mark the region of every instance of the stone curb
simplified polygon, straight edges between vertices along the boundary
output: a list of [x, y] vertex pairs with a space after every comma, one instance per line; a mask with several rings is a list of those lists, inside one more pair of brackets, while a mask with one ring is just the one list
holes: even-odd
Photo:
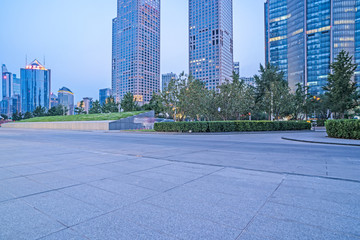
[[349, 146], [353, 146], [360, 147], [360, 144], [343, 143], [327, 142], [313, 141], [309, 140], [295, 139], [284, 137], [281, 138], [284, 140], [299, 142], [307, 143], [322, 144], [332, 145]]

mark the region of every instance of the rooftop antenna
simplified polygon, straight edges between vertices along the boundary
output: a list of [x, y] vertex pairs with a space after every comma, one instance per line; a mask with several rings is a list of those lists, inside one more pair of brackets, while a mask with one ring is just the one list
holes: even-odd
[[26, 63], [25, 66], [27, 66], [27, 55], [26, 53], [25, 62]]
[[43, 61], [45, 67], [46, 65], [46, 59], [44, 54]]

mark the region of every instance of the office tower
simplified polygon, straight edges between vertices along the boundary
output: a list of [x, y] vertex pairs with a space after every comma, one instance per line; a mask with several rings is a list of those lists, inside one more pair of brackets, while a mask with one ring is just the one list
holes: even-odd
[[50, 107], [52, 107], [50, 108], [55, 107], [59, 105], [59, 100], [56, 94], [52, 93], [50, 95]]
[[160, 0], [118, 0], [118, 5], [117, 18], [113, 19], [113, 35], [112, 58], [112, 92], [115, 96], [117, 101], [120, 101], [127, 92], [131, 92], [134, 96], [135, 100], [141, 104], [149, 102], [152, 96], [153, 92], [158, 92], [160, 89]]
[[104, 105], [106, 103], [106, 99], [110, 97], [111, 95], [112, 97], [112, 92], [110, 88], [106, 88], [104, 89], [100, 89], [99, 92], [99, 99], [100, 105]]
[[177, 79], [177, 75], [176, 74], [171, 72], [172, 73], [162, 74], [162, 90], [163, 92], [166, 88], [167, 89], [168, 86], [171, 80], [173, 80]]
[[208, 89], [216, 89], [217, 86], [223, 83], [226, 79], [231, 80], [233, 69], [233, 17], [232, 0], [189, 0], [189, 72], [197, 79], [205, 82]]
[[74, 108], [75, 110], [74, 101], [74, 93], [68, 88], [64, 87], [58, 90], [58, 100], [59, 104], [67, 108], [67, 115], [74, 115]]
[[250, 86], [255, 87], [257, 86], [255, 80], [255, 78], [253, 77], [241, 77], [240, 80], [244, 82], [246, 85]]
[[85, 109], [83, 110], [88, 114], [91, 108], [92, 108], [93, 100], [92, 98], [88, 97], [84, 97], [82, 101], [83, 101], [83, 103], [81, 107]]
[[[341, 50], [346, 50], [353, 56], [356, 63], [360, 64], [360, 1], [354, 0], [268, 0], [265, 4], [265, 42], [266, 55], [265, 60], [270, 63], [279, 67], [284, 72], [290, 87], [294, 92], [298, 83], [308, 86], [310, 95], [318, 95], [324, 93], [323, 86], [327, 85], [327, 78], [330, 71], [330, 65]], [[359, 82], [360, 70], [356, 71], [355, 79]]]
[[15, 74], [13, 74], [7, 70], [6, 64], [2, 64], [2, 80], [1, 84], [2, 88], [1, 95], [2, 95], [1, 108], [1, 114], [5, 114], [9, 117], [11, 117], [13, 113], [18, 112], [20, 112], [20, 102], [19, 83], [19, 79], [17, 79]]
[[50, 105], [51, 71], [47, 69], [36, 60], [20, 70], [21, 72], [21, 112], [23, 113], [28, 112], [32, 112], [39, 106], [49, 109]]
[[234, 73], [240, 76], [240, 62], [234, 62], [234, 66], [233, 69]]

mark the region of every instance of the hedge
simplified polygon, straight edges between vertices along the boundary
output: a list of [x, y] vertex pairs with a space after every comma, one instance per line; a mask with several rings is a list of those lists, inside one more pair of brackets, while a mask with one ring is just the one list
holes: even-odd
[[162, 132], [237, 132], [260, 131], [275, 131], [298, 130], [311, 130], [311, 123], [304, 121], [281, 121], [283, 122], [276, 121], [212, 121], [210, 122], [169, 122], [155, 123], [154, 127], [155, 131]]
[[326, 124], [326, 130], [329, 137], [337, 138], [354, 139], [360, 139], [360, 120], [327, 120], [325, 126]]

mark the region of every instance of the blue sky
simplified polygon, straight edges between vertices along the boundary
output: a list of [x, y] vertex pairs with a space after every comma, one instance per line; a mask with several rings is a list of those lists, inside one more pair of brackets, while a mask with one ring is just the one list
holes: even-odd
[[[46, 56], [46, 67], [52, 69], [52, 91], [55, 92], [63, 86], [70, 88], [75, 94], [77, 102], [83, 97], [98, 98], [98, 89], [111, 86], [111, 51], [112, 19], [116, 16], [117, 0], [0, 0], [0, 64], [5, 63], [11, 72], [19, 74], [19, 69], [25, 66], [25, 56], [28, 55], [28, 63], [36, 58], [41, 62]], [[264, 63], [264, 53], [263, 0], [234, 0], [234, 60], [241, 62], [241, 76], [251, 76], [256, 74], [260, 63]], [[188, 10], [188, 0], [161, 0], [161, 15], [162, 19], [161, 30], [161, 73], [188, 71]]]

